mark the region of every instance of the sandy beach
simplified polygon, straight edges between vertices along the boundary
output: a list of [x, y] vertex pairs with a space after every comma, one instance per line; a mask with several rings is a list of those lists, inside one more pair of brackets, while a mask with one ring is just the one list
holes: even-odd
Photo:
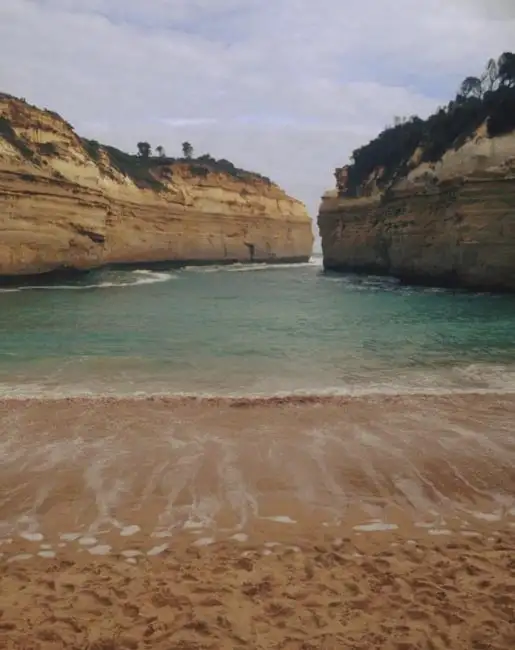
[[86, 648], [93, 650], [154, 648], [159, 649], [274, 649], [309, 650], [345, 648], [403, 650], [418, 648], [465, 650], [510, 650], [515, 644], [513, 621], [515, 593], [514, 558], [514, 531], [504, 531], [488, 537], [426, 544], [388, 535], [379, 542], [367, 542], [349, 538], [300, 549], [270, 548], [239, 548], [223, 542], [210, 549], [170, 550], [160, 559], [144, 559], [138, 566], [130, 565], [121, 556], [94, 561], [33, 559], [1, 566], [0, 588], [0, 648], [35, 648], [46, 650], [65, 648]]
[[512, 434], [515, 400], [514, 395], [463, 395], [435, 396], [296, 397], [265, 399], [122, 398], [6, 399], [0, 402], [0, 427], [4, 433], [0, 453], [0, 647], [42, 649], [179, 648], [188, 649], [271, 648], [298, 649], [361, 648], [510, 649], [514, 647], [515, 591], [515, 441]]

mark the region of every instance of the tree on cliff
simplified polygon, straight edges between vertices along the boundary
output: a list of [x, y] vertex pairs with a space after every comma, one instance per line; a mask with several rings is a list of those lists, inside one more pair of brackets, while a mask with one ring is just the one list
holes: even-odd
[[501, 84], [510, 87], [515, 87], [515, 54], [510, 52], [506, 52], [501, 55], [499, 60], [499, 64], [498, 68], [499, 76]]
[[182, 143], [182, 148], [183, 154], [185, 158], [190, 159], [193, 157], [193, 149], [192, 145], [188, 142], [187, 141]]
[[482, 81], [477, 77], [469, 76], [465, 78], [460, 87], [459, 95], [465, 98], [474, 97], [481, 98], [483, 94]]
[[158, 155], [160, 158], [164, 158], [166, 157], [166, 153], [164, 147], [161, 145], [160, 145], [156, 147], [156, 151]]
[[488, 137], [496, 137], [515, 130], [515, 53], [506, 52], [496, 61], [490, 58], [481, 77], [466, 77], [462, 83], [456, 98], [424, 120], [413, 118], [406, 122], [401, 118], [394, 118], [394, 126], [387, 128], [368, 144], [357, 149], [352, 154], [349, 168], [346, 195], [355, 196], [363, 185], [378, 169], [382, 168], [379, 185], [385, 189], [396, 179], [408, 173], [414, 162], [413, 156], [418, 148], [417, 161], [435, 163], [451, 148], [458, 149], [474, 134], [481, 125], [486, 125]]
[[138, 154], [141, 158], [146, 159], [150, 158], [151, 150], [152, 150], [151, 145], [147, 142], [138, 142], [137, 145], [138, 150]]
[[485, 70], [481, 77], [481, 85], [483, 93], [490, 92], [495, 90], [499, 87], [500, 83], [499, 72], [499, 64], [495, 59], [491, 58], [488, 62]]

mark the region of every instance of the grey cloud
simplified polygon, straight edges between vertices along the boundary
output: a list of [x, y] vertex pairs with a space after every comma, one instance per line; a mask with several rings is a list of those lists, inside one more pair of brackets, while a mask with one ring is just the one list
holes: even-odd
[[313, 214], [322, 191], [333, 182], [332, 167], [345, 162], [352, 149], [367, 141], [396, 115], [426, 114], [449, 98], [448, 94], [465, 75], [479, 73], [487, 59], [513, 47], [515, 24], [506, 2], [502, 21], [489, 19], [480, 0], [427, 0], [423, 3], [397, 0], [394, 11], [385, 0], [298, 0], [151, 0], [0, 0], [0, 88], [58, 111], [86, 135], [132, 150], [140, 139], [163, 145], [170, 154], [179, 153], [182, 140], [189, 139], [199, 153], [206, 152], [270, 176], [306, 203]]
[[464, 8], [466, 7], [469, 11], [479, 11], [479, 14], [490, 20], [511, 20], [515, 19], [515, 3], [511, 0], [461, 0]]

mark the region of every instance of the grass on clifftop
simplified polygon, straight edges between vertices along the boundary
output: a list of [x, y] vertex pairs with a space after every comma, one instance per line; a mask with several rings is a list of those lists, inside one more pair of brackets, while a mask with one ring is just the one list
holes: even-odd
[[142, 158], [134, 155], [128, 154], [114, 147], [102, 145], [109, 157], [111, 164], [123, 174], [132, 179], [138, 187], [145, 189], [152, 189], [156, 191], [163, 190], [164, 186], [151, 172], [152, 166], [148, 164], [148, 160]]
[[[195, 158], [191, 156], [175, 158], [162, 155], [163, 149], [158, 147], [161, 152], [159, 156], [129, 154], [115, 147], [101, 144], [97, 141], [85, 138], [79, 138], [89, 157], [96, 163], [100, 162], [102, 150], [108, 155], [111, 165], [124, 175], [130, 178], [138, 187], [160, 191], [166, 187], [160, 178], [170, 178], [173, 173], [169, 167], [175, 163], [187, 164], [192, 175], [203, 177], [211, 173], [221, 173], [243, 182], [259, 181], [272, 186], [272, 181], [268, 177], [236, 167], [233, 163], [225, 159], [218, 160], [207, 154]], [[36, 145], [37, 152], [22, 138], [18, 136], [10, 118], [0, 114], [0, 136], [16, 148], [25, 159], [40, 165], [42, 161], [38, 154], [45, 156], [52, 156], [58, 153], [54, 144], [50, 142]], [[47, 109], [41, 109], [21, 98], [0, 91], [0, 98], [13, 103], [11, 107], [14, 125], [18, 127], [21, 122], [28, 124], [37, 122], [37, 118], [32, 111], [43, 112], [62, 123], [66, 127], [73, 131], [73, 127], [57, 113]]]
[[36, 158], [34, 153], [26, 143], [17, 135], [8, 118], [4, 116], [0, 116], [0, 135], [15, 148], [17, 149], [24, 158], [34, 162]]
[[[158, 191], [164, 189], [164, 185], [159, 178], [165, 176], [170, 177], [169, 166], [179, 162], [188, 166], [191, 174], [197, 176], [204, 177], [211, 173], [223, 173], [243, 182], [258, 180], [267, 184], [273, 184], [270, 179], [257, 173], [251, 172], [235, 167], [230, 161], [223, 159], [217, 160], [207, 154], [194, 158], [176, 158], [165, 156], [144, 156], [127, 153], [108, 145], [102, 145], [96, 141], [83, 138], [82, 143], [90, 158], [96, 162], [100, 161], [100, 150], [103, 149], [109, 157], [111, 164], [119, 171], [133, 180], [138, 187]], [[163, 167], [167, 168], [166, 174], [161, 172]]]
[[486, 122], [489, 137], [500, 136], [515, 129], [515, 54], [505, 53], [496, 61], [491, 58], [482, 77], [467, 77], [463, 82], [455, 99], [425, 120], [413, 115], [410, 119], [396, 118], [394, 126], [388, 127], [368, 144], [353, 151], [348, 172], [346, 196], [354, 197], [358, 195], [360, 186], [380, 167], [385, 168], [379, 184], [384, 189], [407, 174], [409, 161], [418, 147], [422, 150], [421, 162], [436, 163], [448, 149], [461, 147], [480, 125]]

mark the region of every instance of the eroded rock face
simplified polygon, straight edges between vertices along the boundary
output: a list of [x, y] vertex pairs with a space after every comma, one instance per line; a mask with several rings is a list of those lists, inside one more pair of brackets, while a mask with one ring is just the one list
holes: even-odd
[[478, 135], [457, 151], [448, 152], [437, 165], [416, 165], [409, 174], [386, 192], [363, 192], [359, 198], [345, 198], [336, 190], [327, 192], [322, 199], [318, 219], [323, 251], [325, 269], [366, 272], [396, 276], [404, 280], [428, 284], [515, 291], [515, 132], [502, 137], [491, 139]]
[[255, 176], [236, 178], [228, 174], [202, 171], [182, 162], [152, 168], [152, 183], [148, 188], [120, 172], [102, 147], [92, 154], [70, 126], [56, 114], [37, 109], [7, 95], [0, 95], [0, 277], [42, 273], [64, 268], [82, 270], [113, 263], [189, 262], [306, 261], [311, 255], [313, 239], [310, 219], [303, 204], [287, 195], [277, 186]]

